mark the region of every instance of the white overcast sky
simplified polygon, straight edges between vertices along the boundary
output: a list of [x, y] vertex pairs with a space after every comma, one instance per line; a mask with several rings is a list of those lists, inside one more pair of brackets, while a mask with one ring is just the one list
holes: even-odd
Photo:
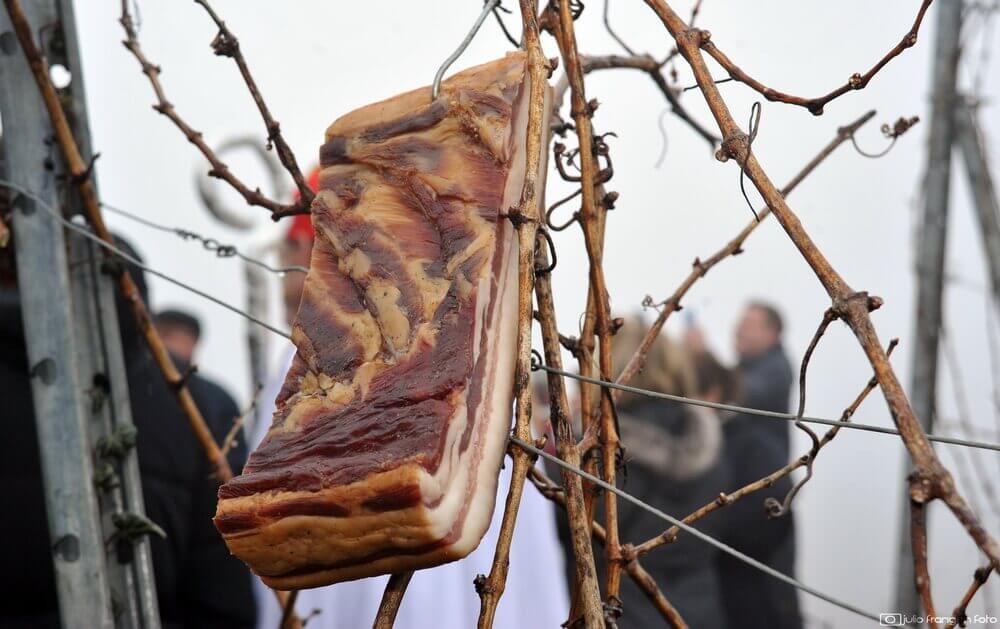
[[[885, 145], [877, 126], [905, 114], [925, 119], [882, 160], [867, 160], [845, 145], [790, 197], [790, 204], [824, 252], [851, 285], [886, 299], [874, 317], [881, 339], [902, 338], [893, 360], [905, 383], [909, 380], [913, 313], [913, 234], [927, 131], [929, 66], [935, 13], [932, 9], [917, 46], [892, 62], [864, 91], [848, 94], [828, 106], [822, 118], [786, 105], [765, 102], [755, 153], [776, 182], [786, 181], [844, 124], [874, 107], [879, 113], [857, 138], [869, 152]], [[471, 0], [337, 2], [220, 0], [214, 5], [237, 35], [266, 98], [303, 165], [314, 162], [327, 124], [351, 109], [430, 82], [438, 65], [463, 37], [481, 5]], [[653, 167], [662, 146], [656, 123], [665, 103], [644, 75], [628, 71], [598, 73], [587, 79], [588, 96], [602, 101], [594, 121], [597, 130], [617, 132], [611, 143], [616, 175], [609, 187], [622, 195], [608, 223], [605, 267], [616, 312], [636, 310], [645, 294], [664, 299], [686, 274], [694, 257], [710, 254], [744, 225], [751, 215], [740, 194], [736, 167], [714, 161], [705, 144], [672, 115], [665, 119], [669, 145], [662, 167]], [[259, 223], [251, 234], [226, 228], [207, 215], [194, 192], [193, 176], [208, 167], [178, 131], [150, 108], [153, 93], [122, 44], [116, 2], [77, 2], [88, 102], [102, 199], [148, 217], [249, 247], [271, 240], [280, 232], [258, 208], [238, 208]], [[796, 500], [800, 534], [799, 577], [809, 584], [874, 611], [892, 611], [903, 449], [894, 438], [845, 430], [817, 462], [815, 478]], [[699, 20], [731, 58], [770, 86], [808, 96], [824, 93], [874, 62], [907, 31], [919, 3], [915, 0], [826, 2], [706, 0]], [[141, 40], [149, 58], [163, 67], [163, 85], [181, 114], [213, 144], [248, 133], [263, 139], [262, 125], [231, 61], [211, 54], [212, 24], [195, 4], [164, 0], [141, 0]], [[797, 363], [829, 299], [776, 223], [768, 221], [750, 238], [741, 257], [723, 262], [692, 291], [685, 304], [708, 332], [715, 350], [731, 359], [731, 329], [742, 303], [751, 298], [771, 299], [786, 312], [788, 354]], [[972, 420], [987, 438], [997, 439], [991, 389], [982, 252], [962, 170], [955, 170], [948, 250], [947, 330], [960, 356]], [[250, 392], [244, 320], [161, 281], [152, 280], [154, 307], [182, 306], [201, 315], [206, 335], [198, 360], [202, 372], [224, 383], [245, 404]], [[239, 305], [245, 293], [237, 262], [217, 259], [197, 246], [111, 216], [108, 222], [135, 243], [150, 265]], [[826, 336], [811, 365], [808, 414], [837, 417], [870, 375], [865, 359], [847, 329], [837, 325]], [[930, 536], [934, 589], [940, 609], [951, 610], [982, 558], [941, 507], [934, 506]], [[578, 229], [555, 235], [560, 261], [554, 276], [560, 327], [572, 334], [584, 305], [586, 265]], [[635, 48], [661, 56], [670, 48], [664, 29], [642, 1], [613, 3], [613, 22]], [[591, 0], [577, 28], [582, 53], [620, 52], [600, 26], [600, 0]], [[501, 56], [510, 46], [490, 19], [455, 69]], [[984, 72], [981, 119], [992, 149], [999, 132], [997, 71]], [[808, 617], [839, 627], [858, 627], [857, 619], [805, 595]], [[741, 122], [759, 96], [737, 83], [720, 86]], [[856, 419], [888, 426], [890, 420], [881, 397], [873, 394]], [[944, 371], [940, 395], [942, 417], [953, 422], [957, 415], [953, 387]], [[706, 125], [712, 121], [698, 92], [685, 93], [683, 103]], [[267, 187], [259, 169], [243, 159], [233, 164], [248, 181]], [[998, 453], [984, 452], [972, 460], [997, 480]], [[978, 43], [968, 52], [963, 84], [982, 63]], [[949, 467], [966, 451], [938, 447]], [[996, 513], [983, 515], [995, 536], [1000, 530]], [[550, 201], [567, 187], [553, 178]], [[691, 84], [690, 73], [678, 65], [682, 83]], [[552, 40], [544, 40], [547, 55], [557, 54]], [[991, 48], [1000, 43], [994, 30], [986, 39]], [[995, 613], [1000, 589], [989, 589]], [[673, 3], [686, 14], [691, 1]]]

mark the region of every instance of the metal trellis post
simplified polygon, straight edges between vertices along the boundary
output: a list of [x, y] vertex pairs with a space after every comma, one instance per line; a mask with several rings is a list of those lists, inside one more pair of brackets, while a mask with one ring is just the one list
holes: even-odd
[[[932, 107], [924, 188], [924, 202], [915, 264], [917, 289], [912, 382], [910, 389], [914, 412], [926, 432], [932, 432], [936, 403], [936, 388], [939, 340], [942, 318], [942, 297], [950, 186], [952, 147], [955, 129], [956, 86], [962, 7], [962, 0], [943, 0], [938, 3], [931, 86], [932, 94]], [[896, 592], [897, 611], [915, 615], [920, 608], [915, 582], [909, 523], [910, 497], [906, 491], [901, 516]], [[908, 458], [904, 470], [907, 475], [913, 470]]]
[[990, 172], [985, 143], [980, 134], [976, 119], [976, 112], [972, 104], [964, 103], [957, 110], [957, 138], [968, 178], [982, 238], [986, 264], [994, 306], [1000, 305], [1000, 206]]
[[[32, 380], [32, 388], [60, 613], [64, 627], [159, 627], [159, 620], [148, 540], [116, 543], [115, 514], [144, 514], [141, 482], [134, 449], [127, 448], [113, 457], [98, 456], [97, 442], [130, 433], [132, 422], [112, 279], [100, 271], [101, 253], [81, 237], [67, 238], [55, 218], [37, 208], [28, 197], [14, 193], [12, 218], [19, 287]], [[5, 12], [0, 12], [0, 110], [4, 125], [5, 178], [43, 196], [51, 205], [74, 212], [77, 198], [62, 170], [47, 114]], [[35, 0], [24, 5], [49, 64], [61, 64], [70, 72], [71, 84], [63, 100], [84, 158], [91, 156], [83, 79], [71, 0]]]

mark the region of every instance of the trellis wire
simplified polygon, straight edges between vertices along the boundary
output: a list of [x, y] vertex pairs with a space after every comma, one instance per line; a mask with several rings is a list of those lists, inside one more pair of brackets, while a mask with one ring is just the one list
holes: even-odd
[[512, 435], [508, 437], [510, 442], [567, 470], [609, 491], [669, 523], [749, 565], [775, 578], [838, 607], [874, 621], [880, 621], [879, 616], [826, 594], [807, 585], [750, 557], [730, 546], [672, 516], [591, 474]]
[[[775, 419], [790, 421], [798, 419], [803, 422], [812, 423], [893, 435], [900, 435], [897, 429], [845, 421], [805, 416], [800, 418], [793, 414], [756, 409], [729, 404], [712, 402], [648, 390], [589, 377], [544, 365], [536, 356], [532, 366], [533, 370], [542, 370], [565, 377], [611, 389], [616, 389], [648, 397], [673, 401], [685, 404], [705, 407], [720, 410], [731, 411]], [[1000, 444], [927, 434], [929, 440], [947, 444], [996, 451], [1000, 451]]]
[[223, 244], [215, 238], [203, 236], [190, 230], [158, 223], [118, 207], [102, 202], [101, 207], [110, 212], [151, 228], [168, 233], [172, 233], [183, 240], [194, 240], [200, 243], [206, 250], [214, 252], [219, 258], [235, 257], [275, 274], [281, 276], [289, 272], [295, 272], [308, 273], [308, 268], [298, 265], [292, 265], [281, 267], [274, 267], [261, 260], [246, 255], [239, 251], [236, 246]]
[[[607, 476], [611, 482], [607, 483], [579, 469], [570, 470], [580, 475], [633, 503], [641, 506], [655, 515], [694, 535], [774, 577], [838, 606], [872, 619], [876, 619], [874, 615], [839, 601], [801, 584], [786, 575], [771, 570], [762, 564], [740, 554], [735, 550], [692, 528], [685, 525], [662, 512], [617, 489], [614, 485], [614, 468], [612, 467]], [[289, 337], [280, 331], [240, 310], [233, 307], [207, 293], [201, 291], [147, 267], [131, 256], [111, 245], [99, 241], [100, 245], [111, 251], [123, 259], [131, 262], [157, 276], [165, 279], [243, 316], [269, 330], [284, 336]], [[436, 98], [441, 79], [449, 64], [460, 55], [464, 47], [471, 39], [486, 16], [487, 12], [497, 5], [495, 0], [486, 4], [490, 9], [485, 9], [477, 21], [476, 26], [466, 39], [462, 46], [450, 57], [448, 62], [439, 70], [434, 83], [434, 95]], [[72, 229], [91, 239], [97, 239], [88, 230], [63, 218], [61, 214], [43, 201], [39, 200], [41, 206], [63, 223], [68, 229]], [[717, 405], [711, 407], [782, 419], [799, 419], [787, 414], [779, 414], [727, 405]], [[899, 432], [871, 426], [866, 426], [830, 420], [819, 420], [815, 418], [809, 418], [804, 420], [831, 425], [841, 425], [852, 428], [869, 430], [891, 434], [899, 434]], [[236, 255], [234, 251], [219, 245], [217, 241], [200, 238], [201, 243], [207, 249], [214, 250], [219, 256], [229, 256]], [[655, 393], [631, 388], [623, 385], [619, 388], [654, 397], [663, 397], [685, 403], [694, 404], [698, 401]], [[961, 443], [961, 440], [952, 440], [930, 436], [931, 440], [940, 441], [975, 447], [984, 447], [973, 442]], [[578, 379], [600, 385], [606, 388], [616, 388], [613, 383], [580, 376]], [[750, 142], [756, 133], [756, 123], [752, 123], [750, 131]], [[743, 182], [743, 175], [747, 166], [741, 162], [741, 189]], [[532, 447], [520, 440], [514, 440], [523, 447]], [[616, 532], [617, 528], [611, 524], [609, 519], [609, 531]], [[172, 230], [178, 235], [184, 237], [187, 232]], [[568, 372], [560, 372], [561, 376], [574, 377]], [[985, 446], [989, 449], [1000, 450], [1000, 446]], [[601, 338], [602, 352], [607, 339]], [[564, 16], [564, 20], [568, 21], [571, 31], [572, 21]], [[609, 568], [614, 567], [611, 561], [611, 556], [609, 553]], [[613, 545], [617, 545], [617, 533], [615, 533]], [[609, 507], [613, 513], [613, 501]], [[604, 377], [609, 378], [609, 374], [603, 373]], [[535, 453], [550, 458], [543, 453]], [[270, 270], [270, 266], [262, 265]], [[708, 404], [701, 404], [705, 406], [712, 406]], [[605, 449], [605, 455], [609, 450]], [[565, 3], [562, 8], [566, 9]], [[522, 352], [522, 361], [524, 356]]]
[[[288, 340], [292, 338], [290, 333], [277, 328], [214, 296], [147, 265], [117, 247], [104, 242], [84, 227], [67, 220], [55, 209], [34, 193], [11, 182], [0, 179], [0, 184], [31, 198], [46, 211], [57, 218], [67, 228], [79, 233], [125, 260], [152, 274], [196, 295], [212, 302]], [[737, 412], [755, 416], [792, 421], [796, 419], [796, 415], [721, 403], [711, 402], [623, 385], [548, 367], [536, 359], [533, 363], [533, 369], [545, 371], [587, 383], [649, 397], [720, 410]], [[853, 422], [805, 416], [799, 419], [804, 422], [852, 429], [883, 434], [900, 435], [897, 429]], [[990, 442], [927, 434], [928, 440], [952, 445], [996, 451], [1000, 451], [1000, 444]], [[174, 233], [188, 232], [160, 224], [116, 208], [112, 210], [153, 228]], [[259, 263], [262, 267], [279, 274], [282, 269]], [[292, 271], [307, 270], [302, 267], [285, 267]], [[190, 238], [202, 239], [198, 234]], [[238, 257], [245, 258], [242, 254], [236, 253]], [[214, 240], [206, 238], [203, 242]]]
[[30, 198], [40, 207], [61, 222], [66, 228], [78, 233], [119, 257], [153, 275], [158, 277], [237, 314], [258, 325], [291, 341], [291, 334], [279, 329], [214, 296], [175, 278], [150, 267], [121, 249], [102, 240], [88, 229], [64, 218], [60, 212], [35, 193], [7, 180], [0, 179], [0, 184]]
[[[878, 616], [819, 591], [761, 563], [716, 539], [588, 473], [511, 435], [510, 441], [596, 484], [671, 524], [775, 578], [838, 607], [870, 619], [878, 620]], [[105, 243], [87, 229], [64, 218], [61, 213], [36, 194], [12, 182], [0, 178], [0, 184], [28, 197], [65, 226], [98, 244], [116, 255], [146, 271], [227, 309], [272, 332], [290, 340], [290, 335], [209, 294], [148, 266], [116, 246]], [[796, 416], [724, 404], [711, 403], [599, 380], [552, 368], [535, 361], [533, 367], [596, 385], [618, 389], [642, 395], [723, 410], [728, 410], [774, 418], [794, 420]], [[804, 417], [802, 421], [847, 427], [891, 434], [899, 434], [895, 430], [855, 423]], [[947, 443], [1000, 451], [1000, 445], [928, 435], [929, 439]], [[135, 217], [152, 227], [172, 231], [174, 229]]]
[[[292, 338], [290, 333], [277, 328], [214, 296], [145, 264], [121, 249], [102, 241], [87, 229], [68, 220], [36, 194], [12, 182], [0, 178], [0, 184], [27, 196], [37, 203], [46, 211], [57, 218], [65, 227], [79, 233], [125, 260], [152, 274], [196, 295], [212, 302], [288, 340]], [[587, 383], [649, 397], [720, 410], [730, 411], [768, 418], [795, 421], [796, 415], [721, 403], [711, 402], [623, 385], [552, 368], [535, 358], [532, 366], [533, 370], [542, 370]], [[805, 416], [799, 419], [804, 422], [899, 436], [897, 429], [853, 422]], [[1000, 444], [982, 441], [927, 434], [928, 440], [952, 445], [996, 451], [1000, 451]], [[130, 213], [113, 208], [123, 215], [156, 229], [169, 232], [186, 231], [159, 224]], [[263, 267], [278, 273], [279, 269], [260, 263]], [[302, 267], [286, 267], [291, 270], [307, 270]], [[200, 235], [191, 236], [200, 240]]]

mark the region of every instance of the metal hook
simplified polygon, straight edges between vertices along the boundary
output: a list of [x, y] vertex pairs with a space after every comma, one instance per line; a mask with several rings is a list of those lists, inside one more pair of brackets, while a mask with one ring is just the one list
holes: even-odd
[[484, 5], [472, 28], [468, 33], [459, 46], [443, 63], [436, 72], [432, 86], [432, 101], [437, 99], [440, 91], [441, 82], [444, 75], [448, 68], [462, 55], [474, 38], [484, 21], [488, 17], [495, 7], [499, 5], [500, 0], [489, 0]]

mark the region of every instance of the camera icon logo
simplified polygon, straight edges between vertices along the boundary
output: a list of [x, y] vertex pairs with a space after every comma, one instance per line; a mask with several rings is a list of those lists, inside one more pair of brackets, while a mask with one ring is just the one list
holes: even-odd
[[899, 612], [893, 613], [879, 613], [879, 626], [899, 627], [904, 625], [904, 621], [903, 614]]

